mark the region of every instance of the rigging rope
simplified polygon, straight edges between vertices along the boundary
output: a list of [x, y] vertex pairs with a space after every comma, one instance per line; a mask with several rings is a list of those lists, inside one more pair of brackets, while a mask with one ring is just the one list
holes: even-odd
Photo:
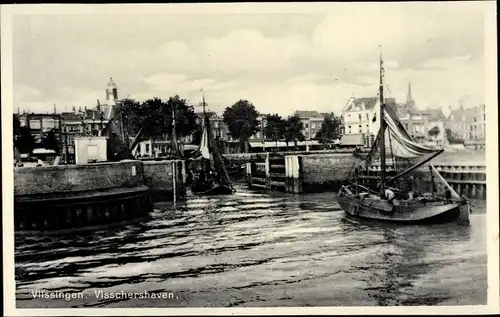
[[391, 157], [392, 163], [394, 170], [396, 170], [396, 166], [395, 159], [393, 152], [392, 142], [391, 133], [388, 134], [389, 138], [389, 142], [391, 153]]

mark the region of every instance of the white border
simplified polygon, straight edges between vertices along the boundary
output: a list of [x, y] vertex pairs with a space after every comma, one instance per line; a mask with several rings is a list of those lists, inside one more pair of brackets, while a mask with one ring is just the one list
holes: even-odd
[[[487, 120], [487, 223], [488, 287], [488, 304], [483, 306], [379, 307], [317, 307], [307, 308], [301, 307], [277, 308], [129, 308], [30, 309], [15, 309], [13, 205], [12, 132], [13, 94], [12, 51], [12, 14], [123, 14], [124, 11], [136, 14], [192, 14], [283, 13], [321, 13], [334, 9], [332, 3], [255, 3], [221, 4], [162, 4], [136, 5], [132, 4], [120, 5], [10, 5], [1, 7], [1, 59], [2, 123], [3, 183], [3, 211], [4, 299], [5, 314], [11, 316], [89, 316], [102, 315], [106, 316], [117, 315], [125, 316], [140, 315], [208, 315], [219, 315], [316, 314], [358, 314], [362, 313], [378, 315], [401, 314], [415, 315], [426, 314], [447, 314], [498, 313], [500, 305], [499, 280], [499, 227], [498, 188], [498, 145], [497, 132], [498, 122], [496, 28], [496, 1], [482, 2], [485, 9], [485, 61]], [[336, 2], [334, 6], [345, 5]]]

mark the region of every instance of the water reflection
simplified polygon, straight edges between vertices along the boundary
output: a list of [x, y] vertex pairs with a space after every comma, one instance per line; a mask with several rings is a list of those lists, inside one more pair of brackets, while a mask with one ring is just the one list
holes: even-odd
[[[17, 235], [15, 256], [18, 307], [143, 307], [273, 306], [398, 305], [480, 304], [486, 301], [485, 214], [474, 214], [470, 228], [453, 225], [403, 226], [359, 220], [345, 217], [335, 200], [335, 194], [296, 196], [284, 194], [250, 192], [240, 189], [235, 196], [194, 198], [177, 204], [160, 203], [150, 218], [114, 228], [97, 228], [84, 232], [73, 233]], [[126, 299], [114, 300], [91, 297], [73, 302], [33, 299], [29, 292], [34, 289], [73, 291], [126, 291], [143, 292], [175, 291], [176, 300], [166, 301]], [[455, 286], [471, 281], [468, 291]]]

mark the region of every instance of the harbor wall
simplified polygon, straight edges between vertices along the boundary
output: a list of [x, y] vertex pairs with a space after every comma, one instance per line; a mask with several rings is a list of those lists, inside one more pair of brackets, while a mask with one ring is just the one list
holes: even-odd
[[14, 167], [14, 218], [16, 231], [31, 230], [45, 230], [49, 231], [99, 225], [106, 225], [148, 216], [153, 209], [152, 204], [154, 199], [175, 199], [183, 199], [186, 192], [186, 177], [185, 162], [180, 160], [172, 161], [145, 161], [125, 160], [118, 162], [111, 162], [82, 165], [71, 165], [24, 167]]
[[[144, 161], [142, 162], [144, 170], [144, 181], [147, 186], [151, 188], [154, 200], [173, 200], [175, 193], [176, 199], [183, 199], [186, 195], [186, 170], [185, 161], [181, 160], [167, 160], [163, 161]], [[174, 178], [175, 180], [175, 191], [174, 188]]]
[[[310, 156], [317, 155], [342, 154], [352, 154], [354, 150], [350, 149], [338, 149], [336, 150], [329, 150], [307, 151], [298, 151], [276, 152], [269, 152], [247, 153], [243, 153], [223, 154], [223, 157], [227, 159], [230, 163], [242, 163], [240, 164], [255, 162], [259, 162], [264, 161], [268, 154], [274, 157], [280, 157], [294, 155]], [[366, 152], [366, 149], [362, 149], [361, 152]]]
[[137, 161], [120, 161], [122, 162], [104, 163], [100, 163], [85, 165], [64, 165], [50, 166], [28, 167], [19, 167], [14, 169], [14, 195], [31, 195], [63, 193], [100, 190], [113, 188], [134, 187], [144, 184], [142, 166], [141, 162]]
[[[276, 190], [293, 193], [306, 193], [338, 190], [342, 184], [348, 180], [353, 167], [363, 162], [351, 154], [344, 153], [330, 154], [296, 155], [279, 156], [273, 153], [267, 153], [263, 159], [247, 164], [246, 177], [248, 186], [253, 189]], [[469, 198], [480, 199], [486, 199], [486, 168], [484, 164], [433, 164], [444, 178], [459, 194]], [[374, 185], [380, 176], [376, 165], [368, 173], [360, 175], [362, 184]], [[427, 187], [430, 181], [428, 169], [421, 168], [417, 171], [422, 175], [421, 180], [423, 187]]]
[[352, 154], [346, 153], [341, 153], [337, 154], [320, 154], [301, 156], [301, 171], [303, 186], [305, 192], [315, 192], [327, 190], [338, 190], [341, 184], [348, 179], [351, 171], [355, 164], [360, 164], [361, 160], [355, 158]]

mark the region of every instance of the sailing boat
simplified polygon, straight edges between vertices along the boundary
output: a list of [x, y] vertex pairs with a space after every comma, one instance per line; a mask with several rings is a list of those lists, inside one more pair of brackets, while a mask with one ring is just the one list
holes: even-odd
[[203, 108], [202, 135], [200, 145], [197, 151], [198, 158], [201, 158], [201, 167], [198, 171], [193, 173], [192, 193], [199, 195], [227, 195], [231, 194], [235, 191], [232, 186], [220, 152], [217, 146], [217, 142], [211, 142], [211, 136], [209, 122], [206, 116], [205, 109], [205, 99], [203, 95]]
[[[394, 109], [385, 105], [383, 82], [384, 72], [382, 56], [380, 54], [380, 74], [379, 99], [373, 121], [374, 123], [379, 116], [380, 126], [378, 134], [372, 146], [370, 153], [366, 156], [364, 169], [369, 170], [377, 150], [379, 151], [380, 171], [380, 180], [376, 186], [362, 186], [359, 182], [359, 169], [364, 166], [355, 167], [355, 181], [341, 187], [338, 198], [341, 208], [350, 216], [376, 220], [397, 222], [409, 224], [424, 223], [445, 223], [454, 221], [468, 226], [470, 210], [468, 200], [464, 197], [460, 197], [439, 173], [435, 167], [428, 162], [443, 152], [443, 150], [430, 149], [415, 142], [405, 129], [399, 120]], [[415, 191], [413, 174], [418, 175], [426, 174], [430, 180], [430, 192], [420, 194]], [[386, 157], [389, 150], [392, 157], [392, 166], [388, 166]], [[424, 164], [428, 164], [429, 172], [419, 170]], [[409, 182], [404, 186], [405, 177]]]

